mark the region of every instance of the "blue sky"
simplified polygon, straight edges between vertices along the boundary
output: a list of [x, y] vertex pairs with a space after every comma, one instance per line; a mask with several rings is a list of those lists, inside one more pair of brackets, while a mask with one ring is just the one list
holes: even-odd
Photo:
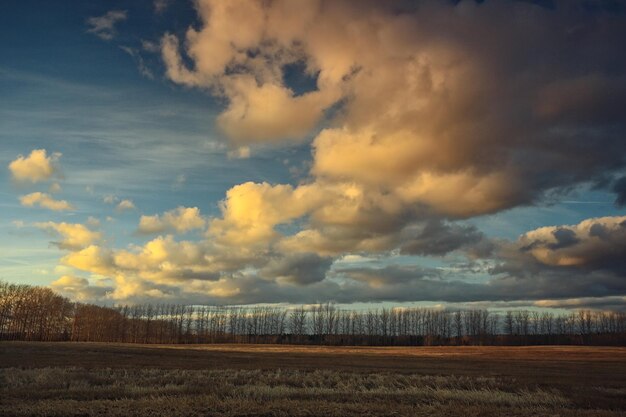
[[[308, 2], [301, 15], [280, 4], [257, 10], [258, 3], [235, 2], [229, 12], [211, 2], [145, 2], [10, 2], [0, 18], [1, 53], [0, 72], [0, 208], [0, 280], [50, 286], [72, 298], [100, 302], [306, 303], [328, 301], [352, 305], [422, 303], [524, 303], [528, 306], [601, 305], [621, 308], [626, 294], [622, 256], [626, 254], [625, 210], [614, 203], [626, 162], [623, 141], [626, 56], [613, 44], [623, 33], [623, 10], [557, 2], [550, 8], [519, 2], [426, 3], [407, 10], [371, 4]], [[17, 177], [10, 163], [29, 159], [33, 150], [45, 150], [51, 174], [35, 181]], [[39, 191], [73, 206], [61, 211], [25, 205], [20, 198]], [[84, 225], [99, 236], [68, 247], [58, 224]], [[491, 22], [503, 41], [485, 41], [484, 22]], [[194, 226], [185, 227], [179, 209], [194, 209]], [[609, 231], [605, 241], [590, 232], [593, 223]], [[576, 49], [565, 35], [581, 28]], [[530, 26], [547, 39], [540, 46], [528, 30]], [[567, 244], [558, 239], [564, 227], [573, 237]], [[567, 275], [580, 276], [565, 292]], [[344, 31], [338, 22], [350, 22], [355, 31]], [[153, 230], [142, 229], [143, 222], [157, 224]], [[125, 199], [133, 207], [117, 207]], [[368, 33], [381, 34], [367, 42]]]

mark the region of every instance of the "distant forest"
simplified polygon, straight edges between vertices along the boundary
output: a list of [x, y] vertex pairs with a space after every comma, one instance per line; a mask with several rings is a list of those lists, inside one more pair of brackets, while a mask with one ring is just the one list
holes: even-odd
[[580, 345], [626, 345], [626, 313], [620, 312], [581, 310], [564, 315], [536, 311], [516, 310], [497, 313], [479, 309], [465, 310], [451, 310], [420, 308], [401, 308], [354, 311], [340, 309], [330, 303], [313, 306], [292, 308], [272, 307], [226, 307], [171, 304], [146, 304], [127, 306], [107, 307], [71, 301], [48, 288], [0, 282], [0, 340], [109, 342], [173, 344], [234, 343], [255, 343], [390, 346], [455, 345], [534, 345], [557, 344]]

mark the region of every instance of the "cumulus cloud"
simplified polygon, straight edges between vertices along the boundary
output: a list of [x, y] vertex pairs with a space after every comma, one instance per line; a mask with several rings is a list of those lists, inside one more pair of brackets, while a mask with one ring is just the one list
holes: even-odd
[[124, 199], [119, 202], [116, 206], [116, 210], [119, 212], [127, 211], [136, 209], [136, 207], [132, 200], [128, 199]]
[[195, 229], [200, 229], [205, 227], [206, 221], [202, 216], [198, 207], [184, 207], [180, 206], [174, 210], [168, 211], [160, 215], [147, 216], [143, 215], [141, 216], [138, 228], [138, 232], [142, 234], [153, 234], [169, 232], [185, 233]]
[[68, 254], [61, 259], [61, 263], [79, 270], [86, 271], [101, 275], [110, 276], [114, 275], [115, 269], [114, 271], [113, 255], [111, 250], [95, 245], [89, 245], [88, 247]]
[[[310, 19], [315, 17], [316, 4], [307, 1], [296, 6], [283, 1], [279, 7], [283, 9], [282, 15], [265, 16], [268, 11], [262, 3], [242, 1], [227, 4], [217, 1], [203, 1], [197, 3], [197, 9], [204, 26], [199, 30], [188, 28], [185, 41], [187, 55], [194, 60], [195, 69], [186, 68], [180, 53], [180, 42], [176, 36], [167, 33], [162, 39], [162, 56], [170, 79], [177, 83], [209, 89], [228, 98], [228, 107], [217, 119], [218, 127], [239, 145], [262, 142], [279, 142], [289, 139], [303, 139], [322, 117], [324, 110], [341, 98], [335, 90], [318, 90], [299, 95], [282, 81], [282, 66], [299, 61], [302, 57], [301, 51], [266, 38], [264, 33], [269, 32], [270, 37], [281, 35], [285, 43], [291, 43], [298, 24], [311, 24]], [[277, 32], [281, 23], [278, 19], [290, 20], [292, 28], [281, 34]], [[267, 41], [267, 47], [258, 48]], [[232, 22], [240, 22], [236, 27]], [[302, 21], [298, 16], [305, 16]]]
[[101, 16], [88, 18], [86, 22], [89, 27], [86, 31], [95, 35], [104, 40], [110, 40], [114, 38], [117, 32], [115, 27], [118, 23], [127, 19], [127, 11], [123, 10], [111, 10]]
[[226, 199], [221, 203], [222, 218], [213, 219], [210, 223], [208, 235], [222, 243], [234, 246], [241, 245], [266, 244], [279, 235], [274, 228], [278, 224], [289, 222], [304, 215], [320, 200], [321, 196], [311, 188], [306, 186], [294, 188], [289, 185], [281, 185], [273, 186], [267, 183], [258, 183], [248, 182], [236, 186], [227, 191]]
[[74, 210], [74, 206], [69, 203], [65, 200], [57, 200], [48, 194], [40, 192], [35, 192], [20, 197], [20, 203], [24, 206], [29, 207], [33, 207], [37, 206], [51, 210], [56, 211], [63, 211]]
[[603, 269], [612, 270], [618, 273], [626, 273], [626, 216], [617, 216], [587, 219], [576, 225], [571, 225], [544, 227], [528, 232], [521, 236], [514, 246], [521, 256], [529, 256], [541, 264], [552, 266], [569, 266], [581, 269]]
[[[492, 251], [481, 268], [461, 265], [457, 268], [429, 267], [382, 258], [365, 263], [333, 263], [335, 258], [321, 256], [315, 253], [269, 251], [232, 250], [231, 246], [222, 246], [212, 241], [177, 241], [172, 236], [158, 237], [141, 246], [124, 249], [110, 249], [91, 243], [86, 239], [74, 245], [61, 260], [62, 264], [80, 271], [107, 277], [111, 283], [105, 297], [117, 301], [138, 301], [155, 298], [221, 304], [285, 302], [312, 303], [322, 300], [332, 300], [343, 303], [390, 301], [437, 301], [451, 303], [508, 303], [524, 301], [528, 305], [559, 308], [573, 308], [580, 306], [617, 305], [626, 291], [624, 280], [626, 245], [626, 216], [589, 219], [572, 226], [562, 225], [530, 231], [515, 241], [494, 241]], [[456, 245], [436, 243], [433, 247], [426, 246], [430, 252], [445, 252]], [[578, 238], [563, 243], [562, 230], [572, 230]]]
[[137, 209], [134, 203], [131, 199], [122, 199], [116, 195], [112, 194], [107, 194], [102, 197], [102, 201], [106, 204], [115, 205], [115, 210], [119, 212], [129, 211]]
[[[229, 190], [223, 206], [224, 218], [211, 221], [210, 230], [217, 238], [234, 244], [254, 241], [271, 244], [281, 237], [275, 231], [283, 225], [298, 223], [300, 230], [278, 242], [282, 249], [336, 256], [344, 252], [383, 251], [399, 247], [417, 253], [437, 252], [436, 247], [422, 248], [411, 234], [428, 223], [470, 218], [540, 201], [546, 193], [565, 189], [615, 172], [624, 167], [624, 76], [626, 56], [596, 46], [611, 43], [626, 36], [623, 17], [599, 13], [591, 18], [581, 2], [558, 2], [555, 12], [527, 2], [423, 2], [413, 9], [400, 2], [365, 2], [311, 0], [303, 2], [276, 1], [271, 2], [199, 0], [196, 6], [201, 25], [187, 29], [184, 45], [172, 33], [162, 36], [161, 51], [168, 77], [175, 83], [203, 89], [227, 101], [216, 122], [237, 147], [312, 136], [312, 165], [306, 182], [295, 186], [242, 184]], [[286, 72], [296, 64], [312, 80], [313, 89], [287, 83]], [[254, 199], [258, 207], [270, 208], [267, 218], [254, 213], [237, 215], [229, 207]], [[468, 234], [467, 240], [477, 236], [452, 226], [439, 228], [441, 233]], [[439, 244], [454, 247], [454, 237], [442, 238]], [[291, 205], [291, 195], [304, 195]]]
[[51, 179], [59, 170], [58, 161], [61, 156], [61, 153], [52, 153], [50, 156], [45, 149], [35, 149], [26, 157], [21, 155], [9, 164], [9, 169], [12, 175], [13, 179], [19, 182], [24, 182], [37, 183]]
[[92, 302], [95, 300], [101, 300], [106, 297], [107, 293], [113, 290], [109, 287], [91, 285], [87, 279], [70, 275], [64, 275], [51, 283], [50, 287], [54, 290], [77, 301]]
[[61, 240], [53, 243], [62, 249], [77, 250], [84, 248], [98, 241], [102, 238], [102, 234], [99, 232], [93, 231], [84, 225], [75, 223], [67, 223], [63, 222], [59, 223], [51, 222], [41, 222], [34, 225], [41, 229], [56, 233], [61, 237]]
[[[200, 242], [178, 241], [173, 236], [159, 236], [144, 245], [118, 250], [91, 244], [66, 255], [61, 262], [78, 270], [110, 277], [116, 289], [107, 296], [119, 300], [151, 295], [222, 303], [417, 300], [457, 302], [604, 298], [625, 293], [623, 219], [618, 217], [589, 219], [577, 225], [559, 225], [530, 231], [514, 242], [490, 240], [464, 220], [542, 201], [547, 193], [562, 192], [580, 184], [621, 174], [626, 166], [624, 82], [626, 55], [598, 46], [615, 44], [626, 37], [624, 16], [586, 10], [584, 1], [557, 1], [551, 11], [530, 2], [499, 1], [423, 2], [412, 8], [405, 2], [302, 1], [198, 0], [195, 4], [200, 22], [182, 36], [164, 33], [159, 46], [168, 78], [174, 83], [206, 91], [226, 103], [215, 122], [242, 157], [256, 146], [310, 140], [312, 158], [308, 175], [298, 184], [242, 183], [229, 189], [220, 205], [220, 215], [206, 221], [206, 239]], [[450, 253], [471, 258], [467, 265], [454, 268], [395, 265], [335, 269], [331, 261], [347, 254], [443, 256]], [[192, 231], [180, 209], [140, 219], [139, 230], [149, 234]], [[311, 85], [289, 81], [288, 74], [295, 67]], [[619, 180], [612, 187], [619, 197], [623, 188]]]

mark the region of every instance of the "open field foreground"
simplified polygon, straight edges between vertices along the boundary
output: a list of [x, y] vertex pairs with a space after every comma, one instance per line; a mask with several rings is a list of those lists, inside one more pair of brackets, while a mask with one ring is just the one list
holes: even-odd
[[166, 346], [77, 343], [46, 343], [4, 342], [0, 345], [0, 415], [5, 416], [188, 416], [288, 416], [456, 416], [626, 416], [626, 348], [554, 347], [446, 347], [410, 348], [298, 347], [263, 345]]

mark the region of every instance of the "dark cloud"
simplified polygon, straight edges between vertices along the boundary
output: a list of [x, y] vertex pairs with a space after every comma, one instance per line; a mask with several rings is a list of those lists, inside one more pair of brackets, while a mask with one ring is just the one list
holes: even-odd
[[545, 87], [540, 91], [537, 110], [540, 116], [554, 123], [564, 124], [596, 126], [625, 125], [626, 121], [624, 117], [624, 108], [626, 108], [626, 78], [622, 75], [617, 76], [590, 74], [581, 77], [559, 80]]
[[626, 206], [626, 176], [624, 176], [615, 181], [612, 186], [612, 191], [617, 194], [615, 202], [616, 206], [621, 207]]
[[263, 277], [277, 280], [283, 282], [294, 284], [307, 285], [324, 280], [329, 269], [333, 261], [332, 258], [322, 257], [312, 253], [297, 254], [289, 255], [272, 259], [261, 269], [260, 273]]
[[553, 231], [553, 235], [557, 242], [548, 244], [547, 247], [552, 250], [556, 250], [566, 248], [574, 245], [580, 242], [576, 234], [576, 232], [570, 229], [562, 227], [560, 227]]
[[440, 220], [431, 220], [413, 237], [406, 240], [402, 245], [400, 249], [402, 254], [443, 256], [450, 252], [466, 247], [477, 244], [484, 239], [484, 235], [478, 230], [474, 226], [446, 223]]

